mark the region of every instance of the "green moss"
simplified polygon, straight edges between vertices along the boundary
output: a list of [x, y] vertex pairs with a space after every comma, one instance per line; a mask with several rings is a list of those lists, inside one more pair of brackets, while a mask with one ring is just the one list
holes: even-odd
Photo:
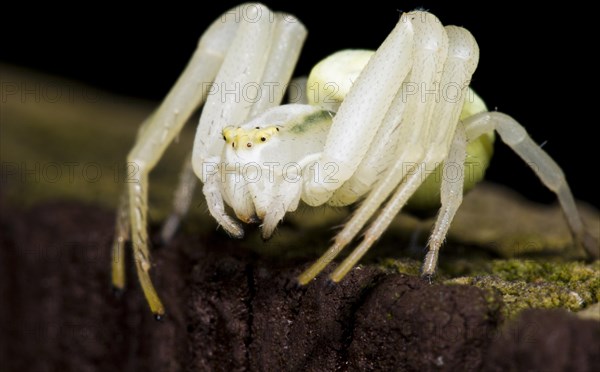
[[386, 258], [381, 261], [379, 265], [381, 269], [388, 272], [405, 274], [410, 275], [416, 276], [420, 274], [420, 270], [421, 262], [419, 261], [407, 258], [398, 259], [390, 258]]
[[565, 287], [552, 283], [528, 283], [524, 281], [508, 281], [499, 277], [493, 276], [484, 277], [462, 278], [446, 281], [447, 284], [455, 283], [473, 285], [483, 289], [495, 291], [500, 294], [504, 305], [502, 309], [505, 318], [513, 318], [522, 310], [530, 308], [564, 308], [572, 311], [576, 311], [582, 309], [585, 303], [580, 294]]
[[[497, 291], [501, 294], [505, 307], [503, 311], [506, 317], [511, 318], [524, 309], [531, 308], [562, 308], [574, 311], [580, 310], [600, 300], [600, 261], [589, 264], [577, 262], [547, 262], [510, 259], [512, 260], [495, 260], [490, 262], [486, 268], [473, 272], [471, 276], [452, 279], [445, 282], [449, 284], [466, 284]], [[484, 277], [477, 274], [488, 273]]]
[[507, 281], [524, 281], [530, 283], [552, 283], [564, 288], [578, 293], [587, 304], [594, 303], [600, 301], [600, 260], [590, 264], [586, 264], [579, 262], [556, 262], [525, 260], [514, 260], [496, 260], [491, 262], [491, 272], [495, 275]]

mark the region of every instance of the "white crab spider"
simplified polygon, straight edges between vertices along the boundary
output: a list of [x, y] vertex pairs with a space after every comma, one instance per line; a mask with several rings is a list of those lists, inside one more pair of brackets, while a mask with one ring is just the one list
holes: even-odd
[[[478, 45], [467, 30], [453, 26], [444, 27], [434, 15], [421, 11], [405, 13], [355, 81], [339, 107], [329, 107], [336, 115], [322, 107], [306, 105], [279, 105], [299, 54], [306, 32], [303, 25], [291, 16], [272, 12], [260, 4], [245, 4], [225, 14], [213, 23], [201, 38], [198, 47], [186, 69], [157, 111], [143, 125], [128, 160], [138, 165], [138, 182], [130, 184], [119, 208], [113, 254], [113, 283], [118, 289], [124, 286], [124, 243], [131, 236], [138, 277], [152, 312], [159, 317], [165, 310], [149, 278], [150, 260], [146, 227], [148, 174], [194, 110], [205, 102], [195, 139], [191, 163], [186, 165], [175, 199], [175, 212], [165, 225], [163, 236], [168, 239], [189, 205], [194, 181], [191, 169], [201, 179], [210, 214], [233, 237], [243, 237], [242, 225], [226, 213], [225, 203], [231, 207], [239, 220], [248, 223], [262, 221], [262, 236], [269, 237], [285, 213], [295, 210], [301, 200], [309, 205], [348, 205], [363, 197], [364, 201], [337, 235], [331, 248], [298, 278], [301, 284], [307, 284], [351, 242], [386, 201], [385, 205], [366, 231], [361, 244], [330, 274], [333, 281], [340, 281], [381, 235], [395, 216], [424, 181], [425, 172], [439, 164], [464, 164], [467, 142], [494, 131], [530, 165], [547, 187], [556, 193], [575, 239], [593, 253], [597, 246], [586, 233], [563, 173], [556, 163], [532, 141], [520, 124], [506, 114], [485, 111], [459, 121], [471, 76], [479, 61]], [[422, 273], [429, 276], [435, 272], [438, 251], [462, 198], [464, 180], [462, 175], [451, 182], [444, 176], [441, 186], [441, 207], [430, 241]], [[211, 87], [269, 87], [269, 93], [240, 100], [237, 94], [210, 94]], [[412, 83], [427, 87], [454, 87], [453, 97], [439, 98], [411, 94]], [[327, 177], [334, 166], [335, 177]], [[231, 17], [242, 12], [247, 17]]]

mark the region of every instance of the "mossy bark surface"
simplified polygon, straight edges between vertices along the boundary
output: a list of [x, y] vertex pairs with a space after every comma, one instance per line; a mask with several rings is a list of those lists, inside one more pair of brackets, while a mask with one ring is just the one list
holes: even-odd
[[[124, 160], [140, 122], [150, 113], [155, 104], [117, 97], [69, 82], [55, 81], [94, 98], [49, 102], [22, 101], [14, 97], [2, 103], [1, 143], [2, 175], [0, 190], [0, 357], [3, 370], [216, 370], [474, 370], [513, 369], [513, 362], [541, 371], [552, 365], [571, 370], [591, 370], [599, 364], [600, 334], [600, 263], [584, 261], [584, 253], [575, 248], [559, 208], [535, 204], [498, 185], [482, 184], [466, 195], [441, 252], [439, 273], [431, 285], [418, 276], [432, 219], [401, 214], [357, 268], [342, 283], [332, 286], [323, 274], [307, 287], [296, 287], [294, 278], [326, 249], [336, 227], [348, 217], [351, 209], [303, 209], [285, 219], [272, 240], [263, 243], [256, 228], [249, 225], [247, 237], [241, 241], [228, 238], [207, 214], [200, 191], [176, 239], [166, 247], [154, 242], [152, 275], [169, 314], [160, 324], [151, 317], [133, 273], [134, 265], [128, 255], [128, 289], [118, 298], [110, 293], [110, 250], [118, 195], [128, 175]], [[150, 229], [155, 238], [166, 215], [184, 155], [190, 152], [195, 123], [190, 123], [150, 177]], [[1, 66], [4, 78], [31, 84], [48, 82], [49, 78]], [[581, 202], [583, 217], [595, 238], [600, 237], [599, 211]], [[554, 335], [570, 345], [568, 349], [552, 341]]]

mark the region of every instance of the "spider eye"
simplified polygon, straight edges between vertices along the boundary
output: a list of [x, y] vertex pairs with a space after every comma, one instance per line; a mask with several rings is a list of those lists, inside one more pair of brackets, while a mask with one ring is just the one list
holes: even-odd
[[234, 149], [235, 147], [235, 143], [233, 141], [232, 146]]
[[247, 143], [247, 147], [249, 148], [252, 147], [252, 143], [248, 142], [250, 143]]
[[227, 141], [225, 134], [223, 137], [223, 140]]
[[259, 129], [261, 128], [257, 126], [256, 128], [255, 126], [255, 129]]
[[266, 139], [265, 137], [261, 137], [260, 139], [263, 143], [264, 141], [265, 143]]

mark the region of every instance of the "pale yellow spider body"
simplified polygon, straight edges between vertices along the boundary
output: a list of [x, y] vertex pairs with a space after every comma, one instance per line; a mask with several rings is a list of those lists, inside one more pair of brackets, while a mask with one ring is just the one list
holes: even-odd
[[[597, 246], [586, 233], [562, 170], [528, 135], [524, 128], [507, 114], [487, 111], [482, 101], [473, 98], [468, 87], [479, 60], [479, 47], [471, 34], [462, 27], [444, 26], [435, 16], [424, 11], [404, 12], [390, 34], [374, 54], [333, 56], [333, 75], [324, 72], [328, 68], [318, 65], [308, 83], [337, 84], [344, 93], [332, 102], [313, 100], [313, 104], [280, 105], [306, 34], [304, 26], [292, 16], [272, 12], [261, 4], [245, 4], [217, 19], [202, 36], [197, 50], [176, 84], [155, 113], [145, 122], [127, 159], [138, 166], [139, 182], [129, 184], [118, 213], [114, 247], [113, 282], [118, 289], [124, 286], [124, 243], [131, 238], [138, 276], [152, 312], [159, 318], [165, 310], [150, 280], [149, 271], [151, 267], [147, 229], [148, 174], [194, 110], [203, 105], [190, 162], [186, 164], [175, 200], [175, 210], [163, 229], [163, 239], [169, 240], [189, 205], [196, 175], [203, 183], [203, 192], [211, 215], [231, 236], [242, 238], [242, 223], [261, 222], [263, 238], [268, 238], [286, 213], [294, 211], [301, 201], [310, 206], [360, 204], [326, 253], [298, 278], [301, 284], [307, 284], [365, 229], [363, 239], [329, 277], [335, 282], [341, 280], [383, 233], [393, 218], [411, 197], [419, 198], [419, 189], [424, 182], [439, 190], [441, 207], [430, 240], [422, 274], [430, 277], [435, 271], [438, 252], [461, 201], [465, 184], [464, 171], [457, 177], [449, 177], [450, 167], [464, 167], [469, 143], [482, 142], [494, 132], [532, 167], [543, 183], [557, 195], [574, 237], [593, 253]], [[438, 167], [442, 177], [438, 184], [426, 181], [430, 172]], [[480, 153], [470, 156], [484, 160], [485, 149], [480, 147]], [[228, 214], [225, 205], [231, 207], [237, 219]], [[247, 16], [240, 18], [227, 16], [241, 12]], [[354, 70], [356, 79], [344, 80]], [[424, 190], [425, 200], [432, 191]], [[233, 94], [218, 94], [219, 89]], [[475, 174], [467, 181], [476, 182]]]

